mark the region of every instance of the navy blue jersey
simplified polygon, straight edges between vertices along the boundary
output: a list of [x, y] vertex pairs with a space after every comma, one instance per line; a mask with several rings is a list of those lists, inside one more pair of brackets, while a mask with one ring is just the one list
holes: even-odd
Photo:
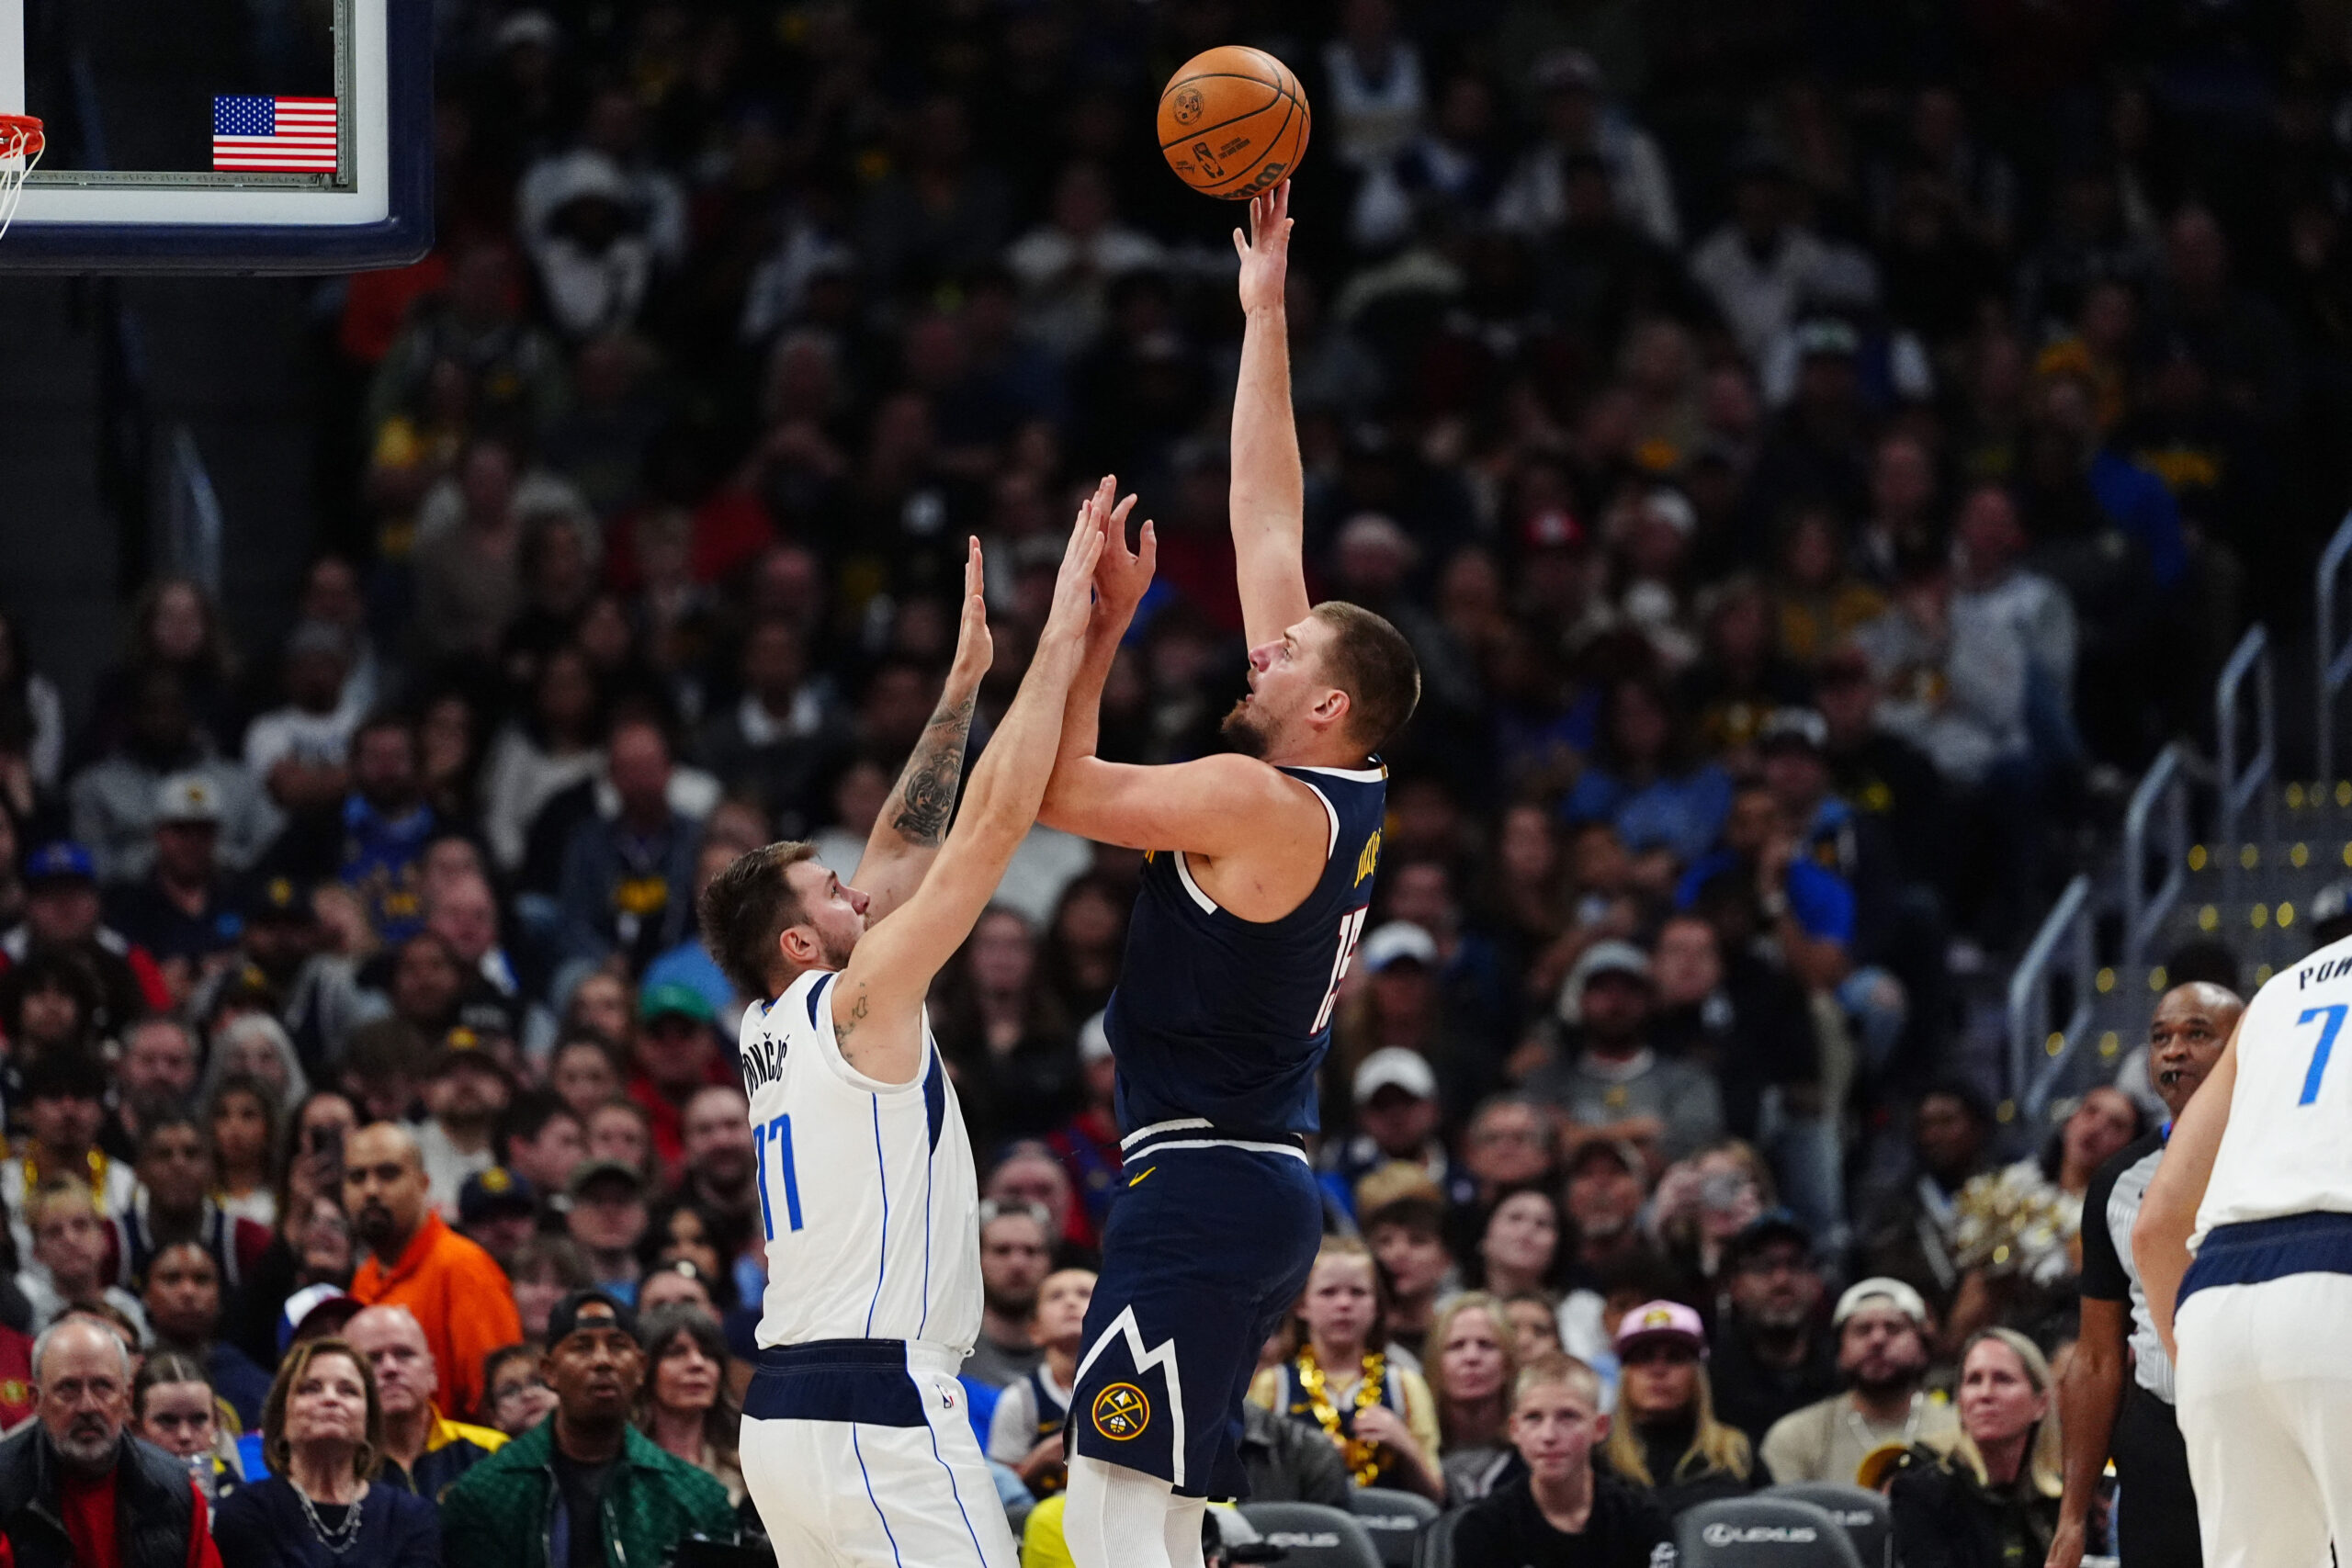
[[1385, 809], [1386, 769], [1287, 767], [1280, 771], [1313, 787], [1325, 804], [1330, 831], [1323, 876], [1293, 912], [1271, 922], [1249, 922], [1217, 907], [1194, 882], [1181, 851], [1149, 853], [1131, 922], [1122, 979], [1107, 1008], [1106, 1030], [1118, 1069], [1117, 1110], [1124, 1132], [1182, 1119], [1201, 1119], [1218, 1128], [1304, 1134], [1317, 1130], [1316, 1072], [1329, 1043], [1333, 1001], [1363, 927], [1373, 889]]

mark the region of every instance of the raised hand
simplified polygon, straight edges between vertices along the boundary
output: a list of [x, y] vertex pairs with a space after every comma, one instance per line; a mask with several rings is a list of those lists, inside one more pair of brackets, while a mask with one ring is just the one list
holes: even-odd
[[1103, 548], [1104, 516], [1099, 505], [1104, 491], [1101, 488], [1080, 505], [1057, 577], [1051, 606], [1040, 639], [1056, 638], [1083, 640], [1092, 609], [1094, 574]]
[[1126, 522], [1138, 498], [1131, 493], [1113, 505], [1110, 499], [1115, 488], [1114, 476], [1106, 476], [1089, 503], [1102, 520], [1103, 546], [1095, 578], [1101, 618], [1116, 622], [1122, 631], [1150, 585], [1156, 566], [1156, 532], [1151, 520], [1142, 524], [1137, 547], [1131, 551], [1126, 543]]
[[967, 690], [976, 687], [992, 664], [992, 638], [988, 623], [982, 551], [977, 536], [968, 539], [965, 586], [956, 646], [946, 684], [952, 689]]
[[1292, 221], [1288, 214], [1290, 181], [1284, 180], [1267, 192], [1251, 198], [1250, 205], [1250, 230], [1247, 238], [1238, 227], [1234, 231], [1234, 242], [1241, 261], [1238, 284], [1239, 300], [1245, 312], [1281, 310], [1284, 301], [1289, 242]]

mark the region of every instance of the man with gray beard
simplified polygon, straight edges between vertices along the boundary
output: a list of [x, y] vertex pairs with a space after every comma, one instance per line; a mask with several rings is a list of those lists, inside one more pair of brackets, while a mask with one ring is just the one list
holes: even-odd
[[1727, 1246], [1722, 1270], [1730, 1306], [1716, 1321], [1709, 1371], [1718, 1417], [1747, 1434], [1751, 1444], [1759, 1446], [1766, 1432], [1783, 1416], [1838, 1392], [1838, 1371], [1834, 1348], [1818, 1315], [1826, 1284], [1812, 1257], [1810, 1235], [1788, 1210], [1770, 1210], [1749, 1224]]
[[35, 1345], [32, 1363], [38, 1419], [0, 1446], [0, 1535], [18, 1568], [220, 1568], [221, 1560], [209, 1532], [207, 1506], [180, 1461], [126, 1432], [132, 1371], [125, 1343], [115, 1332], [88, 1319], [68, 1316], [43, 1333]]

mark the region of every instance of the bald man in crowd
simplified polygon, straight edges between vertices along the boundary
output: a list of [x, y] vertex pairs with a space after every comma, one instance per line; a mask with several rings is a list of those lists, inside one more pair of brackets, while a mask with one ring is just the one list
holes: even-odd
[[362, 1304], [404, 1306], [422, 1330], [436, 1371], [435, 1401], [440, 1410], [464, 1419], [482, 1406], [484, 1359], [490, 1351], [523, 1339], [519, 1316], [504, 1273], [484, 1249], [449, 1227], [429, 1203], [429, 1186], [417, 1144], [406, 1128], [379, 1122], [353, 1134], [345, 1148], [345, 1208], [368, 1255], [354, 1277], [350, 1292]]
[[507, 1440], [501, 1431], [451, 1418], [434, 1404], [433, 1394], [437, 1380], [435, 1359], [421, 1325], [408, 1308], [381, 1304], [361, 1310], [345, 1328], [344, 1337], [368, 1362], [377, 1382], [378, 1401], [382, 1416], [382, 1458], [377, 1479], [436, 1502], [475, 1463], [497, 1451]]
[[2080, 1333], [2059, 1388], [2064, 1480], [2060, 1522], [2045, 1568], [2077, 1568], [2085, 1553], [2089, 1511], [2107, 1461], [2114, 1459], [2120, 1488], [2119, 1542], [2121, 1561], [2137, 1568], [2199, 1568], [2202, 1562], [2197, 1505], [2175, 1408], [2174, 1369], [2152, 1318], [2130, 1238], [2143, 1199], [2161, 1160], [2171, 1127], [2218, 1062], [2245, 1005], [2241, 998], [2220, 985], [2196, 981], [2173, 987], [2160, 999], [2152, 1018], [2148, 1041], [2150, 1079], [2168, 1111], [2164, 1125], [2118, 1153], [2093, 1177], [2083, 1209]]

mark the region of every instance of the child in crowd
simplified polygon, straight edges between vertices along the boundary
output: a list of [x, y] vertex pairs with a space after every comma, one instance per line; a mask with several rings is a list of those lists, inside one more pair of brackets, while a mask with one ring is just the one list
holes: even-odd
[[1031, 1338], [1045, 1352], [1040, 1364], [1002, 1390], [990, 1420], [987, 1456], [1014, 1470], [1034, 1495], [1041, 1499], [1060, 1492], [1067, 1482], [1067, 1461], [1063, 1435], [1083, 1336], [1083, 1326], [1097, 1276], [1090, 1269], [1066, 1269], [1048, 1275], [1041, 1284], [1030, 1319]]
[[1455, 1561], [1464, 1564], [1522, 1564], [1529, 1568], [1650, 1568], [1672, 1538], [1667, 1517], [1643, 1492], [1595, 1468], [1594, 1450], [1607, 1437], [1611, 1418], [1600, 1409], [1600, 1382], [1590, 1368], [1570, 1356], [1553, 1354], [1540, 1357], [1519, 1372], [1513, 1397], [1510, 1436], [1528, 1472], [1463, 1513], [1453, 1537]]

